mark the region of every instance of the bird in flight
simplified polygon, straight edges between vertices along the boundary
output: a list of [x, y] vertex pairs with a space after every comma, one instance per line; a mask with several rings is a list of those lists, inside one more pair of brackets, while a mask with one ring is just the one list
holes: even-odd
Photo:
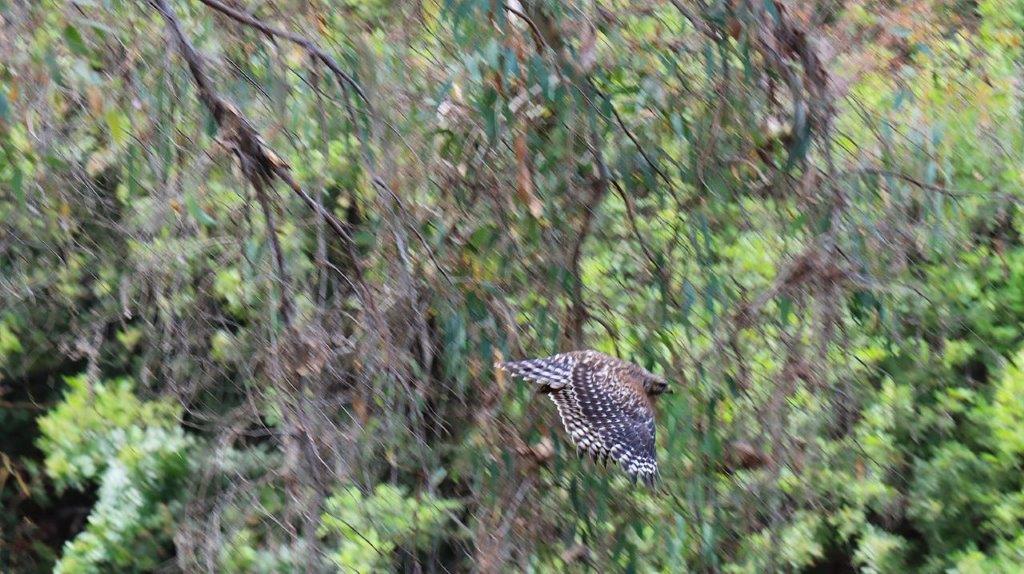
[[584, 350], [560, 354], [546, 358], [496, 363], [495, 367], [538, 384], [538, 392], [546, 394], [553, 400], [566, 430], [577, 447], [599, 461], [606, 462], [609, 458], [618, 463], [634, 482], [639, 481], [652, 486], [658, 473], [655, 449], [655, 425], [652, 398], [670, 390], [665, 380], [639, 366], [596, 351]]

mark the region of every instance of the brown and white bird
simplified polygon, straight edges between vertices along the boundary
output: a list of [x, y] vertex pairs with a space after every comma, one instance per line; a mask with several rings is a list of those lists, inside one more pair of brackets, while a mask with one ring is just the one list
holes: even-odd
[[639, 366], [596, 351], [584, 350], [560, 354], [540, 359], [496, 363], [496, 367], [539, 384], [538, 392], [548, 395], [554, 402], [566, 430], [577, 447], [603, 463], [610, 459], [618, 463], [633, 480], [653, 485], [657, 472], [655, 448], [655, 424], [652, 398], [670, 390], [665, 380]]

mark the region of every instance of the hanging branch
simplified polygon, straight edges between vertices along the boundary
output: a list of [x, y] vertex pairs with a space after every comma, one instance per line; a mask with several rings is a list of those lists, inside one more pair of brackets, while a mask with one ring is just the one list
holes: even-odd
[[283, 253], [277, 231], [273, 210], [264, 188], [262, 180], [257, 179], [252, 181], [264, 218], [269, 242], [274, 255], [277, 270], [281, 283], [281, 312], [286, 326], [291, 327], [293, 323], [294, 310], [291, 300], [291, 282], [285, 265]]
[[271, 37], [277, 37], [289, 41], [298, 45], [308, 52], [312, 57], [320, 61], [334, 73], [339, 84], [344, 89], [346, 85], [351, 88], [368, 107], [372, 109], [372, 106], [361, 86], [350, 75], [344, 71], [332, 57], [321, 49], [310, 39], [294, 33], [276, 28], [246, 13], [228, 6], [217, 0], [199, 0], [204, 4], [238, 22], [254, 28]]
[[[149, 0], [150, 4], [163, 16], [174, 39], [179, 53], [186, 62], [198, 90], [198, 97], [211, 114], [219, 130], [220, 137], [228, 148], [234, 153], [243, 174], [260, 194], [276, 180], [282, 181], [309, 207], [327, 222], [334, 232], [342, 239], [352, 263], [356, 279], [356, 290], [372, 311], [375, 306], [367, 288], [362, 267], [357, 255], [353, 239], [337, 218], [311, 197], [292, 176], [289, 165], [276, 155], [266, 144], [258, 132], [239, 110], [216, 93], [202, 63], [202, 58], [183, 32], [179, 21], [165, 0]], [[351, 81], [327, 55], [317, 55], [337, 74]], [[362, 96], [362, 91], [352, 82], [353, 89]], [[269, 33], [278, 32], [268, 26], [262, 25]], [[209, 0], [227, 10], [236, 11]]]
[[[272, 26], [249, 14], [231, 7], [218, 0], [200, 0], [201, 3], [241, 24], [251, 27], [272, 38], [280, 38], [293, 43], [306, 50], [310, 57], [323, 63], [333, 74], [342, 92], [347, 95], [344, 99], [346, 108], [353, 126], [358, 126], [355, 110], [347, 94], [350, 88], [365, 105], [370, 115], [374, 113], [372, 104], [362, 87], [352, 76], [344, 71], [333, 57], [322, 49], [310, 38]], [[371, 181], [378, 190], [386, 193], [383, 197], [388, 204], [393, 198], [399, 208], [407, 211], [408, 209], [382, 178], [377, 175], [379, 171], [373, 159], [368, 155], [368, 146], [363, 146], [363, 161], [371, 177]], [[439, 273], [451, 284], [455, 283], [437, 259], [429, 244], [415, 226], [409, 225]], [[396, 232], [396, 245], [399, 250], [404, 250], [406, 241]]]
[[596, 132], [596, 126], [592, 121], [591, 130], [591, 151], [594, 155], [598, 173], [593, 185], [589, 201], [584, 207], [583, 220], [572, 249], [570, 259], [570, 268], [573, 276], [572, 299], [569, 321], [569, 334], [575, 346], [580, 347], [583, 342], [583, 326], [588, 315], [582, 289], [582, 278], [581, 263], [583, 246], [591, 231], [594, 218], [608, 192], [610, 179], [600, 146]]

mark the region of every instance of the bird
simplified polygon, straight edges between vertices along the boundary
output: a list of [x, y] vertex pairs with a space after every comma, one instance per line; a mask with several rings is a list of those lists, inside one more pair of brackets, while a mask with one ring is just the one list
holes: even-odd
[[537, 392], [548, 396], [555, 404], [565, 429], [578, 450], [605, 464], [610, 458], [621, 467], [635, 484], [639, 481], [653, 487], [658, 471], [655, 449], [655, 422], [652, 398], [671, 391], [665, 379], [637, 365], [597, 351], [579, 350], [537, 359], [497, 362], [494, 367], [537, 384]]

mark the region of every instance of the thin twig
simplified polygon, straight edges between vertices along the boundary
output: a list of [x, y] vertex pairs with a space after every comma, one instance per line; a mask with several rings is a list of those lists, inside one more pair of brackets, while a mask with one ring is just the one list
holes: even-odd
[[278, 275], [281, 283], [281, 300], [280, 305], [282, 316], [287, 327], [292, 327], [293, 309], [291, 299], [291, 282], [285, 264], [284, 257], [277, 231], [274, 214], [265, 190], [263, 180], [255, 179], [253, 183], [258, 201], [263, 212], [267, 236], [273, 252]]
[[321, 61], [343, 82], [349, 85], [366, 105], [372, 109], [372, 105], [359, 83], [349, 74], [342, 70], [334, 58], [325, 52], [311, 40], [303, 36], [271, 26], [265, 23], [251, 15], [228, 6], [217, 0], [199, 0], [204, 4], [238, 22], [257, 29], [267, 35], [281, 38], [296, 44]]

